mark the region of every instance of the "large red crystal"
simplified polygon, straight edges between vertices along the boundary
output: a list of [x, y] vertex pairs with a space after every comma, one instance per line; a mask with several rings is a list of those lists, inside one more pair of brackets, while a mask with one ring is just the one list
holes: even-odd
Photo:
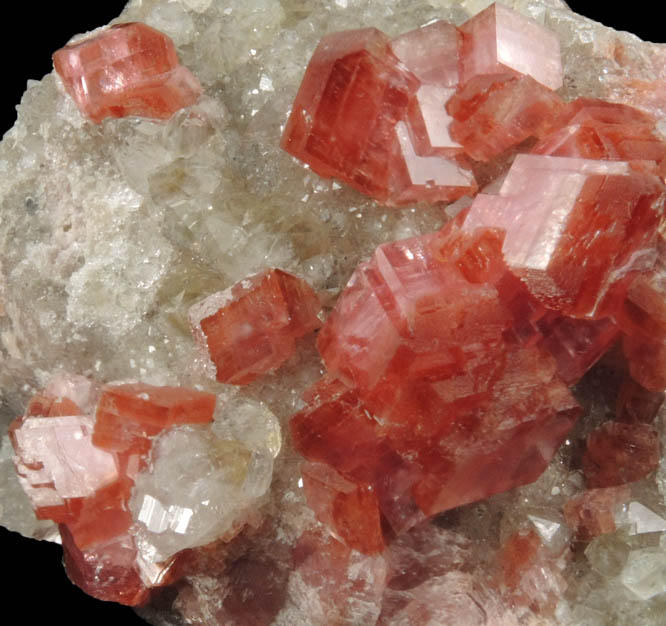
[[508, 331], [514, 323], [513, 312], [503, 304], [498, 288], [507, 272], [501, 256], [501, 233], [481, 229], [470, 236], [459, 230], [459, 219], [438, 233], [380, 246], [370, 262], [360, 265], [319, 336], [318, 345], [330, 376], [339, 379], [321, 383], [305, 397], [309, 406], [291, 419], [295, 446], [309, 460], [327, 464], [357, 486], [371, 485], [384, 518], [398, 533], [428, 516], [534, 480], [543, 470], [580, 412], [565, 384], [558, 378], [555, 360], [540, 347], [517, 344]]
[[651, 268], [657, 253], [657, 228], [663, 213], [664, 186], [648, 162], [595, 161], [591, 160], [518, 154], [506, 178], [498, 196], [477, 195], [465, 223], [465, 229], [471, 232], [480, 226], [502, 228], [506, 233], [502, 249], [505, 261], [513, 273], [521, 279], [531, 293], [546, 307], [573, 317], [601, 318], [615, 313], [631, 273]]
[[142, 23], [129, 23], [116, 25], [80, 42], [71, 44], [55, 52], [53, 56], [54, 65], [66, 89], [84, 115], [97, 123], [108, 117], [121, 117], [133, 115], [159, 119], [168, 119], [178, 110], [194, 103], [202, 91], [199, 83], [189, 70], [179, 64], [173, 42], [164, 34]]
[[215, 368], [215, 376], [218, 381], [240, 385], [249, 383], [259, 376], [280, 366], [294, 352], [295, 340], [311, 332], [320, 325], [317, 315], [321, 306], [318, 297], [305, 281], [280, 269], [271, 269], [249, 277], [234, 285], [225, 291], [210, 296], [190, 309], [190, 320], [194, 336], [202, 351], [208, 354]]

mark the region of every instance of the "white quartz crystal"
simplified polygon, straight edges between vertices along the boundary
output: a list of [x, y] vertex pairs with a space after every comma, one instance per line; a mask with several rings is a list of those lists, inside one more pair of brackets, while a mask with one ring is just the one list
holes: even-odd
[[153, 447], [151, 465], [137, 476], [129, 507], [136, 521], [141, 557], [148, 562], [163, 562], [180, 550], [207, 544], [223, 536], [233, 536], [247, 519], [251, 510], [258, 505], [257, 500], [269, 489], [272, 472], [272, 457], [266, 455], [266, 461], [257, 460], [259, 456], [238, 441], [219, 438], [209, 427], [185, 426], [170, 429], [158, 437]]

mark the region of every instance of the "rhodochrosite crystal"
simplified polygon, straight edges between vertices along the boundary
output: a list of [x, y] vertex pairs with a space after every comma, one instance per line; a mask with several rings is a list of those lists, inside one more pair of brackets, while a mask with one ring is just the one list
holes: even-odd
[[188, 69], [180, 65], [173, 42], [164, 34], [142, 23], [116, 25], [93, 36], [69, 45], [55, 52], [53, 56], [54, 67], [82, 113], [97, 123], [108, 117], [120, 117], [135, 115], [158, 119], [168, 119], [178, 110], [194, 103], [200, 94], [201, 88], [197, 80]]
[[236, 384], [247, 384], [259, 376], [280, 366], [294, 352], [295, 340], [309, 333], [320, 325], [317, 315], [321, 306], [316, 294], [304, 280], [278, 269], [272, 269], [246, 278], [225, 291], [213, 294], [191, 308], [189, 314], [190, 321], [195, 339], [213, 364], [215, 378], [220, 382]]
[[129, 605], [155, 626], [618, 626], [663, 626], [666, 613], [666, 473], [663, 400], [666, 387], [665, 51], [571, 13], [561, 0], [508, 0], [506, 4], [461, 0], [356, 0], [329, 2], [286, 0], [133, 0], [114, 24], [82, 36], [54, 55], [56, 72], [28, 85], [15, 125], [0, 144], [0, 423], [0, 523], [24, 534], [61, 543], [68, 577], [91, 595]]

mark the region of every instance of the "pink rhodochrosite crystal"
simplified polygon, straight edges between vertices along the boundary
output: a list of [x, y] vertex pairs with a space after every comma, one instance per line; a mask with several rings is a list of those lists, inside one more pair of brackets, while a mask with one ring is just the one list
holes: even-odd
[[[503, 304], [497, 289], [507, 271], [500, 254], [501, 234], [481, 229], [468, 237], [455, 221], [438, 233], [380, 246], [370, 262], [360, 265], [318, 338], [318, 346], [331, 377], [341, 381], [318, 386], [306, 396], [309, 406], [292, 418], [292, 431], [297, 449], [309, 460], [328, 463], [346, 480], [371, 488], [384, 518], [398, 532], [428, 516], [534, 480], [541, 473], [580, 412], [578, 406], [557, 374], [555, 360], [542, 349], [518, 345], [506, 332], [513, 325], [512, 312]], [[322, 480], [318, 496], [311, 487], [309, 500], [324, 501]]]
[[461, 83], [465, 84], [475, 76], [507, 73], [530, 76], [538, 82], [552, 90], [560, 89], [563, 81], [563, 73], [560, 57], [560, 47], [558, 38], [554, 33], [500, 3], [494, 3], [485, 10], [474, 16], [461, 26], [463, 37], [463, 45], [461, 57]]
[[246, 278], [224, 291], [213, 294], [192, 307], [189, 314], [193, 334], [203, 353], [207, 354], [214, 367], [214, 376], [218, 381], [240, 385], [247, 384], [261, 375], [278, 367], [288, 359], [295, 349], [295, 340], [311, 332], [321, 324], [317, 316], [321, 306], [317, 295], [305, 281], [280, 269], [271, 269]]
[[461, 30], [440, 20], [392, 39], [373, 28], [329, 34], [322, 39], [307, 68], [282, 137], [282, 147], [324, 177], [336, 177], [387, 206], [401, 206], [420, 201], [449, 202], [478, 190], [469, 159], [486, 161], [533, 136], [539, 136], [562, 107], [562, 100], [552, 91], [562, 85], [562, 71], [557, 38], [542, 27], [503, 5], [494, 5], [465, 24]]
[[202, 89], [195, 76], [186, 68], [180, 65], [173, 42], [164, 34], [142, 23], [127, 23], [113, 26], [93, 36], [67, 46], [55, 52], [53, 58], [55, 68], [67, 90], [83, 114], [97, 124], [107, 117], [123, 117], [133, 115], [158, 119], [168, 119], [177, 111], [194, 103], [201, 93]]
[[[600, 161], [531, 155], [517, 155], [498, 196], [477, 196], [465, 221], [465, 229], [471, 232], [481, 226], [502, 228], [506, 230], [502, 251], [508, 266], [544, 306], [573, 317], [600, 318], [617, 312], [617, 293], [626, 289], [626, 280], [633, 272], [650, 269], [657, 254], [657, 227], [663, 214], [664, 186], [648, 162]], [[530, 219], [519, 219], [522, 214]]]
[[447, 101], [447, 111], [454, 118], [450, 126], [451, 137], [462, 145], [466, 154], [478, 161], [489, 161], [505, 151], [532, 137], [537, 137], [544, 133], [551, 118], [559, 113], [563, 105], [561, 97], [528, 75], [519, 77], [504, 75], [479, 75], [464, 84], [457, 93]]

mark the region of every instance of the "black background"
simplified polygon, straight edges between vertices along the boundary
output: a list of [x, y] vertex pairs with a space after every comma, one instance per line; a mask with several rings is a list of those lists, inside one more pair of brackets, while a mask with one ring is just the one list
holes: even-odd
[[[3, 600], [1, 623], [41, 626], [53, 622], [68, 626], [110, 624], [119, 626], [146, 625], [130, 609], [93, 600], [71, 585], [62, 571], [60, 546], [27, 540], [0, 527], [0, 593]], [[10, 15], [4, 14], [3, 35], [0, 39], [2, 58], [0, 65], [4, 80], [0, 110], [0, 136], [11, 127], [16, 117], [15, 106], [19, 101], [29, 79], [38, 79], [52, 70], [51, 53], [66, 43], [71, 36], [105, 24], [121, 12], [125, 2], [118, 0], [68, 0], [64, 2], [27, 2], [10, 10]], [[592, 2], [569, 2], [572, 9], [612, 27], [633, 32], [645, 40], [666, 41], [666, 36], [660, 28], [663, 22], [654, 5], [630, 13], [627, 3], [620, 3], [624, 10], [608, 8], [608, 3]], [[635, 7], [651, 5], [637, 2]]]

